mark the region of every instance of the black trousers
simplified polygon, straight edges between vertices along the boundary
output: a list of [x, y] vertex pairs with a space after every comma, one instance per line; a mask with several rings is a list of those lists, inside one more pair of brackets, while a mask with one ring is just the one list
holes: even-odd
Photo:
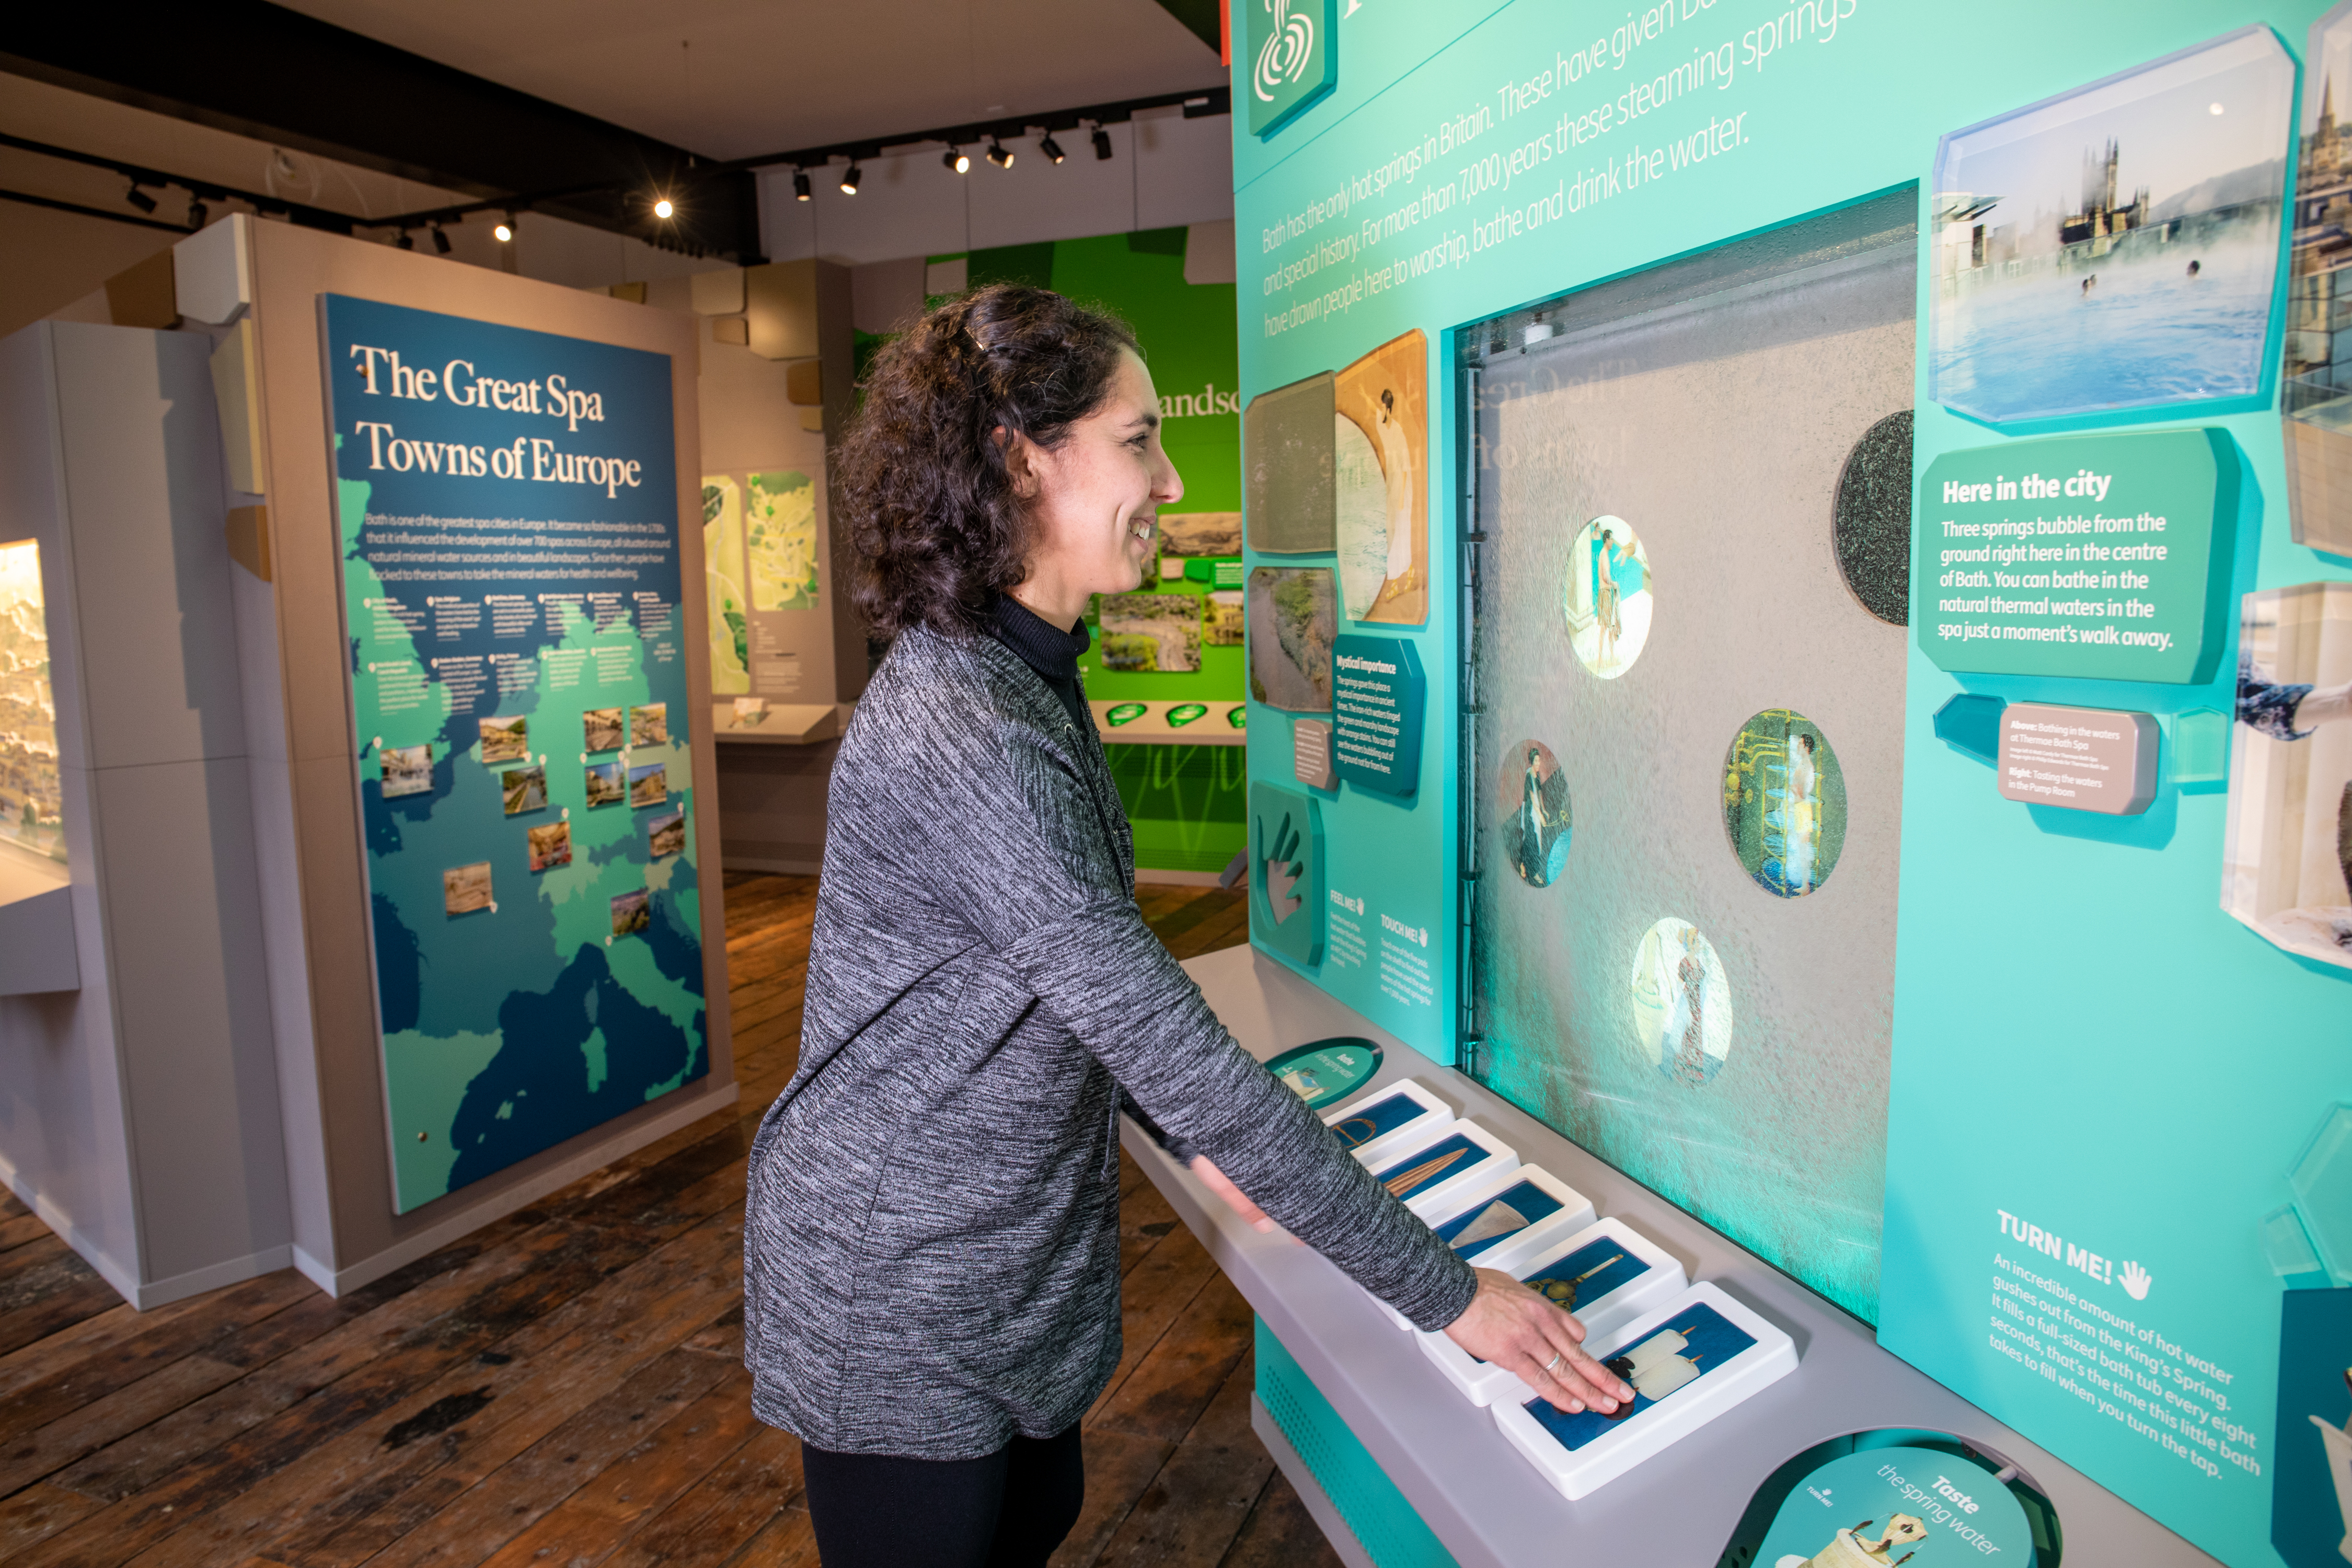
[[802, 1445], [807, 1500], [824, 1568], [1041, 1568], [1075, 1524], [1084, 1500], [1084, 1479], [1079, 1428], [1075, 1425], [1049, 1439], [1014, 1437], [1006, 1447], [976, 1459], [940, 1461], [889, 1456], [840, 1454]]

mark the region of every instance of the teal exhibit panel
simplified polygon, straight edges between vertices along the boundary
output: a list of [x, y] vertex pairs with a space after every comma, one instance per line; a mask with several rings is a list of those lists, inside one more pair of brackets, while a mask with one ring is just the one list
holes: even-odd
[[396, 1210], [404, 1213], [678, 1089], [709, 1071], [680, 559], [668, 356], [366, 300], [329, 296], [322, 301], [355, 731]]
[[[1252, 942], [1414, 1048], [1463, 1071], [1875, 1329], [1878, 1344], [2219, 1562], [2264, 1567], [2327, 1562], [2352, 1525], [2344, 1291], [2352, 1290], [2352, 498], [2335, 280], [2352, 242], [2352, 5], [2172, 0], [2090, 10], [1686, 0], [1600, 14], [1554, 0], [1447, 8], [1234, 6], [1234, 91], [1266, 95], [1234, 125], [1250, 789], [1293, 834], [1252, 829]], [[1801, 1506], [1769, 1548], [1784, 1563], [2048, 1554], [2056, 1523], [1966, 1510], [1885, 1454], [1832, 1489], [1865, 1508]], [[1856, 1408], [1843, 1431], [1790, 1432], [1784, 1457], [1890, 1421]], [[1423, 672], [1419, 745], [1388, 675]]]

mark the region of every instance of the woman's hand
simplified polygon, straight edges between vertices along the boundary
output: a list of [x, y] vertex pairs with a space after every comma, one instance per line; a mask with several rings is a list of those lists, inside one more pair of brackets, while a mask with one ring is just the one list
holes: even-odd
[[1238, 1215], [1261, 1233], [1273, 1234], [1278, 1229], [1276, 1223], [1245, 1194], [1204, 1155], [1195, 1154], [1190, 1163], [1190, 1169], [1212, 1192], [1220, 1197]]
[[1583, 1327], [1575, 1318], [1505, 1272], [1477, 1268], [1477, 1290], [1471, 1303], [1444, 1331], [1457, 1345], [1475, 1357], [1510, 1371], [1559, 1410], [1572, 1414], [1589, 1406], [1608, 1414], [1633, 1398], [1633, 1390], [1582, 1352]]

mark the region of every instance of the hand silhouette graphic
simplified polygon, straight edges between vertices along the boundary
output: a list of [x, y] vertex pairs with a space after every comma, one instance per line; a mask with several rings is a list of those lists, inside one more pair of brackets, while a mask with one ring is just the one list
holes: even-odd
[[[1295, 858], [1300, 843], [1300, 834], [1286, 814], [1281, 820], [1266, 855], [1258, 863], [1264, 882], [1266, 901], [1278, 925], [1298, 910], [1304, 900], [1291, 893], [1305, 870], [1304, 863]], [[1260, 818], [1256, 841], [1263, 846], [1267, 842], [1264, 823]]]
[[2129, 1296], [2135, 1300], [2144, 1300], [2147, 1297], [2152, 1282], [2151, 1278], [2136, 1261], [2127, 1261], [2123, 1267], [2119, 1280]]

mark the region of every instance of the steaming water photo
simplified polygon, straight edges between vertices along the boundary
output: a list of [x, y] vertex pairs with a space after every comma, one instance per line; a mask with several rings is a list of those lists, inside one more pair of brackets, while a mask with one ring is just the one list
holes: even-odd
[[1931, 267], [1931, 393], [1937, 402], [1984, 421], [2039, 419], [2258, 394], [2263, 382], [2265, 340], [2275, 288], [2294, 65], [2268, 29], [2250, 28], [2067, 97], [1946, 136], [1937, 155]]

